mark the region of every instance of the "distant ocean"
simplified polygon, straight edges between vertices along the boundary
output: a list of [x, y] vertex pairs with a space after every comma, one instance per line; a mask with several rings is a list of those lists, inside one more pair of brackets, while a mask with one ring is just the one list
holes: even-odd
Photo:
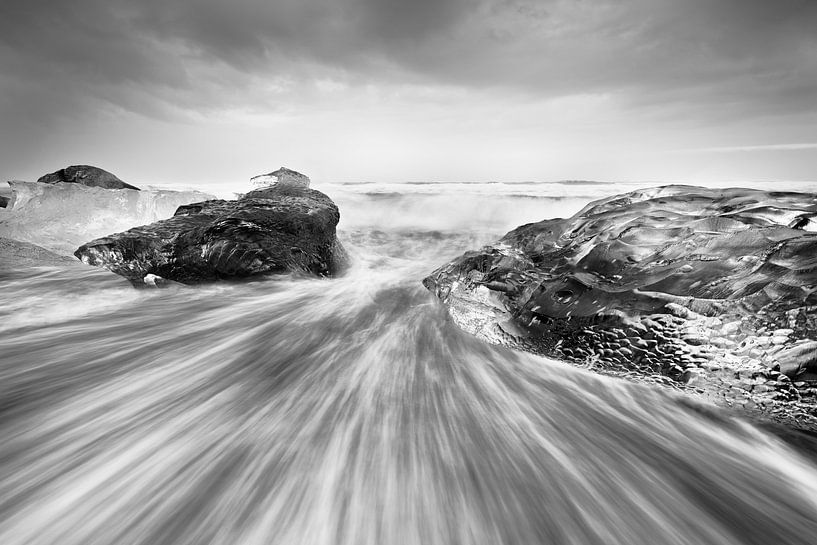
[[[315, 183], [313, 187], [328, 194], [341, 208], [340, 237], [354, 261], [350, 272], [337, 279], [269, 278], [239, 284], [136, 291], [118, 278], [92, 269], [48, 267], [20, 270], [0, 267], [0, 544], [401, 544], [796, 544], [813, 545], [817, 536], [817, 466], [769, 433], [675, 394], [596, 375], [561, 362], [488, 345], [459, 330], [419, 281], [433, 269], [465, 251], [488, 243], [522, 223], [572, 215], [592, 200], [654, 184], [578, 182], [543, 183]], [[16, 230], [47, 248], [61, 235], [60, 251], [105, 233], [106, 225], [67, 198], [51, 203], [45, 195], [26, 214], [41, 229]], [[776, 183], [778, 189], [817, 192], [817, 183]], [[0, 237], [11, 231], [11, 211], [0, 211]], [[146, 221], [157, 209], [145, 205], [132, 221]], [[241, 189], [201, 187], [201, 191], [223, 193]], [[767, 188], [769, 184], [727, 184]]]

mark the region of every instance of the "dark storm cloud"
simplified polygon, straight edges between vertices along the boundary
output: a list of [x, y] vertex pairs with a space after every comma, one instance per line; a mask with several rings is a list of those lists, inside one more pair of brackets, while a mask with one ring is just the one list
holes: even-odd
[[326, 76], [351, 82], [443, 84], [473, 88], [503, 87], [543, 97], [584, 93], [611, 93], [637, 105], [679, 105], [737, 116], [747, 112], [790, 113], [812, 108], [817, 88], [817, 2], [810, 0], [492, 0], [280, 0], [273, 2], [258, 0], [147, 0], [139, 2], [120, 0], [31, 1], [7, 0], [0, 5], [0, 61], [3, 71], [4, 113], [13, 99], [15, 111], [76, 111], [77, 105], [94, 100], [160, 117], [175, 109], [199, 111], [237, 101], [259, 79], [280, 77], [297, 84]]

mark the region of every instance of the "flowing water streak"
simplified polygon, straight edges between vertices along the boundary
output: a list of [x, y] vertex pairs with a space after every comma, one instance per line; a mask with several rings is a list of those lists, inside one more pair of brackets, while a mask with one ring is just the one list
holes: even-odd
[[714, 411], [698, 410], [666, 393], [598, 376], [552, 361], [484, 344], [456, 329], [418, 280], [441, 261], [490, 236], [356, 231], [344, 234], [356, 267], [338, 280], [290, 279], [162, 291], [135, 291], [112, 278], [48, 269], [0, 278], [0, 337], [0, 544], [311, 543], [554, 543], [597, 544], [813, 543], [817, 532], [817, 469], [774, 438]]

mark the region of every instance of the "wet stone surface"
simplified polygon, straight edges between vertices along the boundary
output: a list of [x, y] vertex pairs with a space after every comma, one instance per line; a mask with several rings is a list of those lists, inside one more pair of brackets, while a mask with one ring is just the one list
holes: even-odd
[[139, 188], [124, 182], [113, 174], [98, 167], [87, 165], [73, 165], [45, 175], [39, 178], [36, 182], [49, 184], [62, 183], [75, 183], [90, 187], [98, 187], [106, 189], [124, 189], [139, 190]]
[[329, 197], [315, 190], [284, 186], [255, 190], [234, 201], [212, 200], [180, 206], [173, 217], [94, 240], [79, 247], [73, 254], [88, 265], [104, 267], [130, 280], [134, 286], [159, 285], [166, 281], [188, 284], [245, 278], [253, 276], [295, 272], [318, 276], [331, 276], [339, 273], [346, 265], [346, 253], [335, 234], [340, 212]]

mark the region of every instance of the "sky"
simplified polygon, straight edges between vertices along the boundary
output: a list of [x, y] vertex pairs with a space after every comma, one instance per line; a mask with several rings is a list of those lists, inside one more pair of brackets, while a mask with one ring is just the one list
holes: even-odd
[[133, 184], [168, 183], [194, 186], [239, 181], [286, 165], [319, 181], [552, 181], [556, 180], [665, 181], [817, 180], [817, 0], [360, 0], [3, 0], [0, 4], [0, 179], [32, 179], [72, 164], [96, 164]]

